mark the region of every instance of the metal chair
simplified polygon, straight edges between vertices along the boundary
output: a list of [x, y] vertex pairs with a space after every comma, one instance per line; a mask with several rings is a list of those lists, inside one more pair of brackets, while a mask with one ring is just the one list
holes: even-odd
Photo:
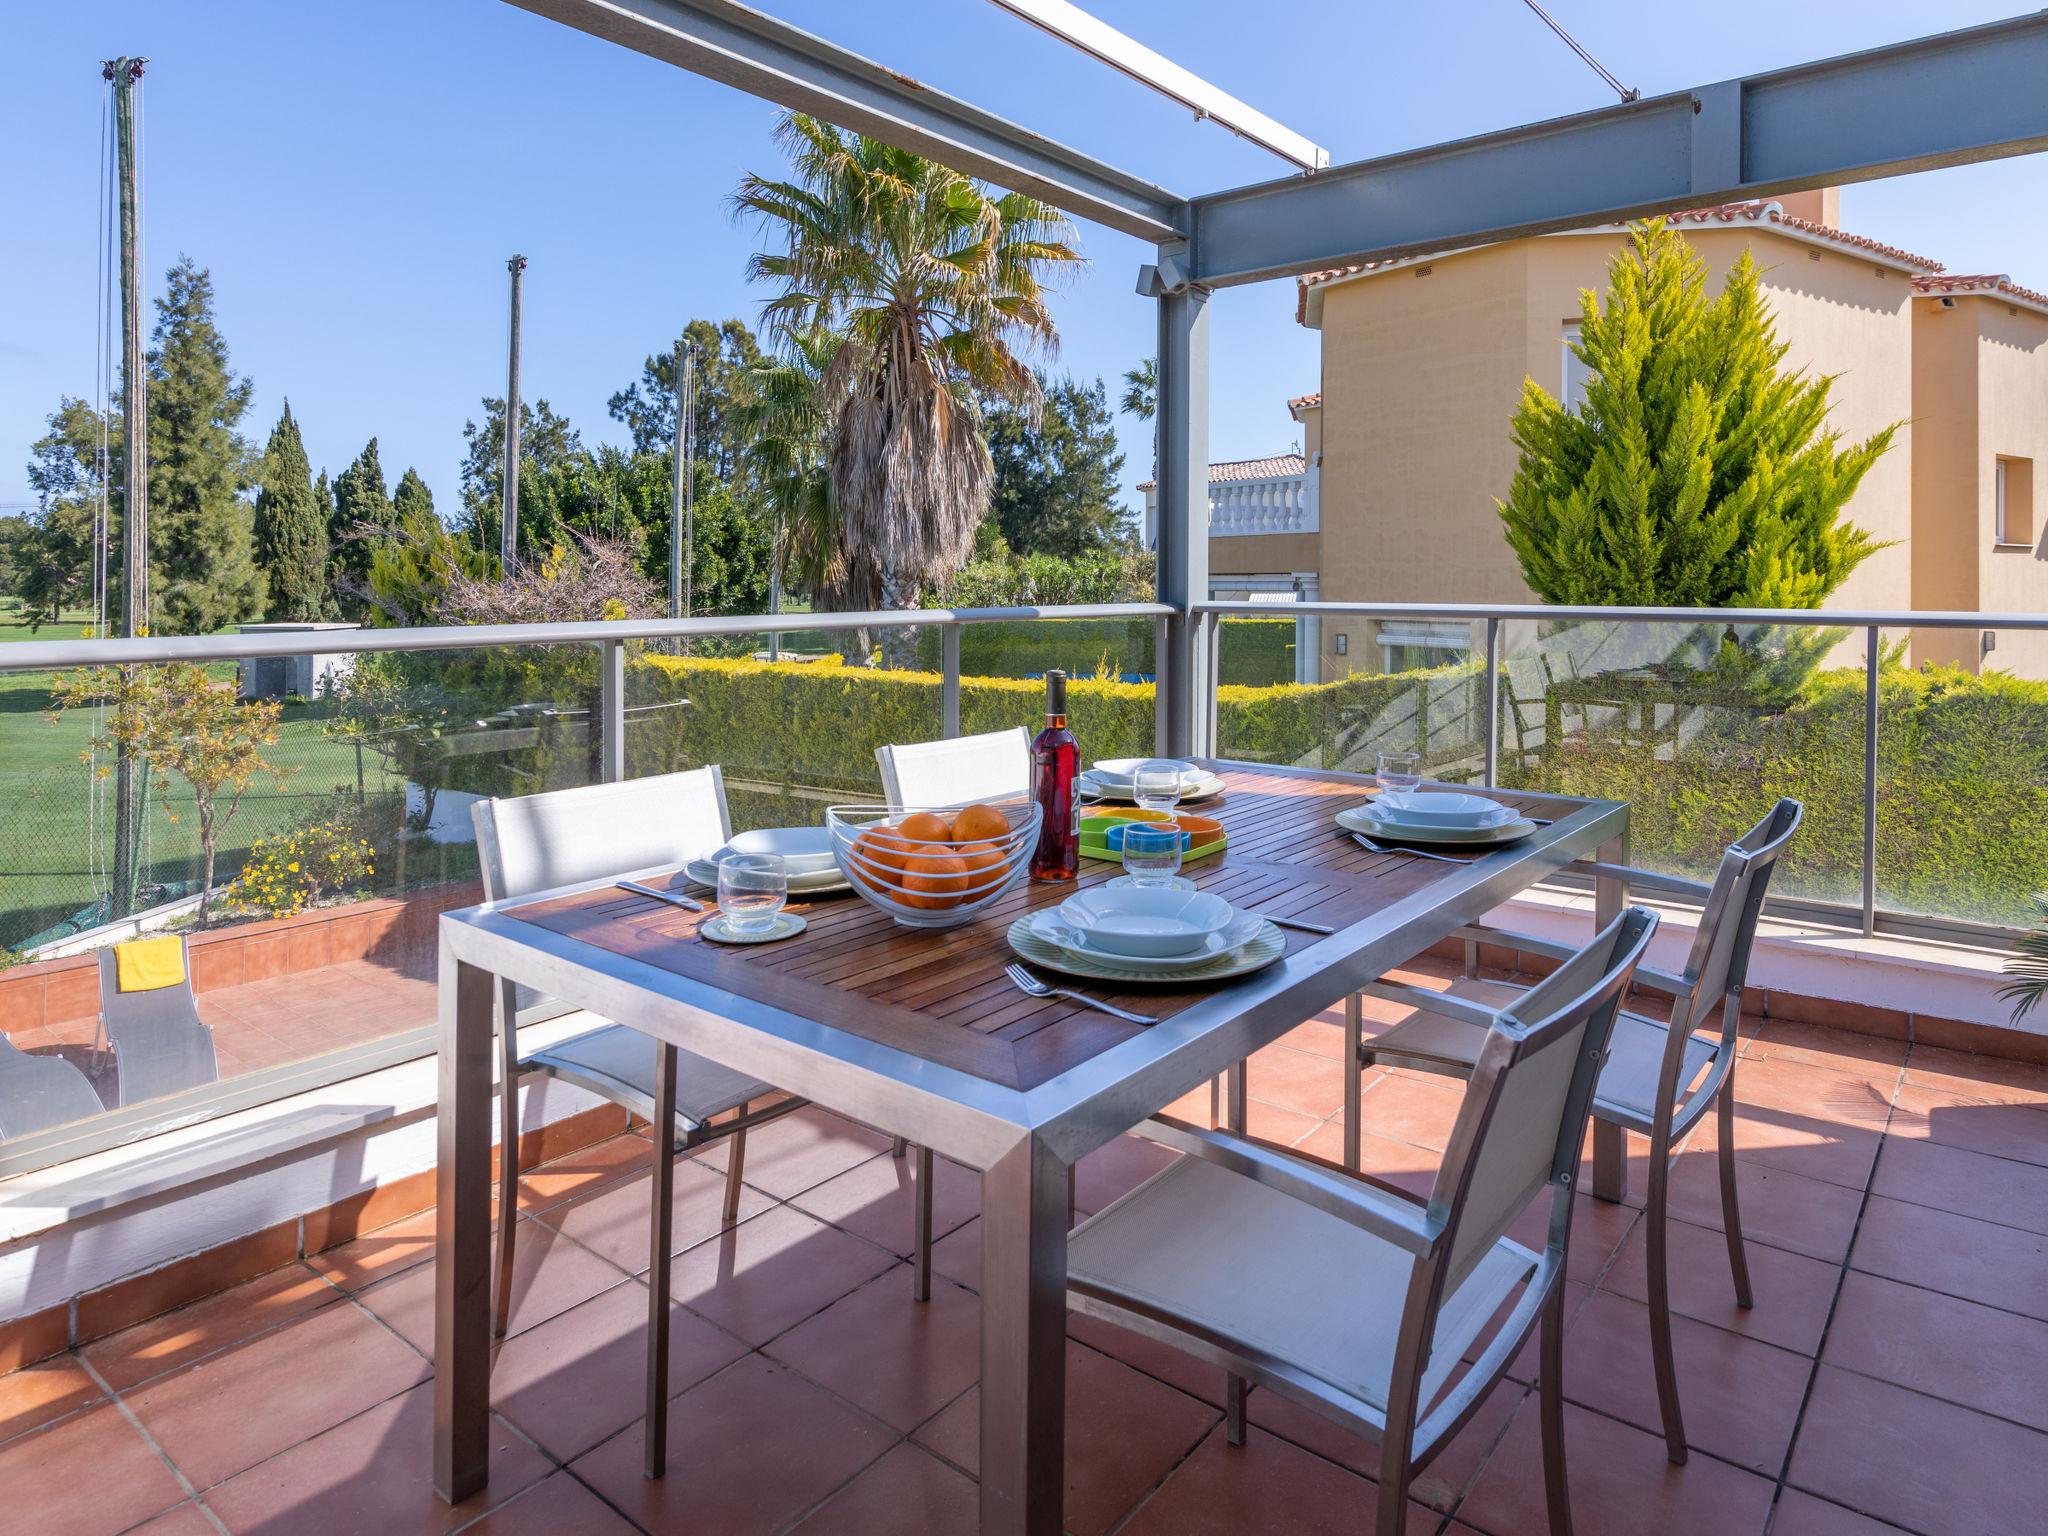
[[[1672, 1147], [1713, 1107], [1718, 1113], [1718, 1156], [1725, 1234], [1737, 1303], [1745, 1310], [1754, 1303], [1741, 1233], [1736, 1174], [1732, 1077], [1743, 993], [1757, 921], [1773, 869], [1803, 817], [1801, 802], [1786, 798], [1726, 850], [1712, 885], [1630, 867], [1584, 862], [1574, 868], [1624, 878], [1631, 883], [1705, 898], [1686, 968], [1676, 975], [1639, 965], [1633, 983], [1673, 998], [1670, 1026], [1624, 1011], [1615, 1023], [1609, 1058], [1600, 1078], [1593, 1105], [1596, 1197], [1620, 1199], [1625, 1179], [1625, 1130], [1649, 1138], [1649, 1181], [1646, 1202], [1646, 1252], [1654, 1366], [1669, 1460], [1684, 1465], [1687, 1452], [1672, 1349], [1667, 1262], [1667, 1206]], [[1468, 1077], [1480, 1056], [1494, 1009], [1452, 990], [1449, 994], [1382, 981], [1363, 988], [1368, 995], [1413, 1006], [1416, 1014], [1361, 1045], [1360, 1067], [1380, 1062]], [[1495, 943], [1551, 958], [1569, 956], [1569, 946], [1476, 923], [1458, 931], [1468, 944]], [[1718, 1032], [1695, 1034], [1719, 1005]], [[1521, 991], [1501, 982], [1486, 986]]]
[[1012, 730], [913, 744], [879, 746], [875, 752], [887, 805], [896, 806], [955, 806], [978, 800], [1017, 798], [1028, 793], [1030, 778], [1029, 734], [1022, 726]]
[[82, 1120], [100, 1113], [104, 1107], [86, 1074], [60, 1057], [27, 1054], [14, 1045], [6, 1032], [0, 1032], [0, 1141], [14, 1139]]
[[118, 1107], [125, 1107], [218, 1081], [218, 1067], [213, 1034], [198, 1013], [192, 985], [189, 944], [180, 938], [184, 975], [173, 985], [123, 993], [119, 985], [118, 944], [99, 949], [100, 1041], [112, 1052], [117, 1070]]
[[[530, 989], [500, 980], [497, 1015], [502, 1133], [493, 1317], [493, 1336], [502, 1337], [508, 1325], [518, 1197], [518, 1081], [534, 1072], [572, 1082], [657, 1125], [663, 1065], [672, 1084], [674, 1111], [670, 1151], [689, 1150], [721, 1137], [731, 1137], [723, 1217], [728, 1224], [737, 1219], [747, 1129], [803, 1106], [793, 1098], [751, 1113], [747, 1106], [777, 1090], [704, 1057], [656, 1042], [624, 1025], [607, 1025], [522, 1055], [517, 1048], [517, 1021], [540, 1011], [546, 1000]], [[486, 899], [501, 900], [588, 880], [704, 857], [724, 844], [731, 830], [720, 768], [711, 768], [479, 802], [472, 807]], [[656, 1210], [666, 1211], [673, 1185], [672, 1157], [656, 1156], [654, 1179]], [[667, 1254], [656, 1252], [650, 1264], [663, 1270]]]
[[[1653, 913], [1632, 907], [1538, 986], [1489, 1019], [1465, 1099], [1428, 1201], [1235, 1135], [1156, 1118], [1138, 1132], [1186, 1155], [1081, 1225], [1069, 1242], [1069, 1306], [1179, 1348], [1229, 1372], [1227, 1438], [1242, 1445], [1247, 1388], [1265, 1387], [1380, 1443], [1378, 1533], [1402, 1532], [1410, 1483], [1481, 1405], [1541, 1318], [1539, 1382], [1546, 1486], [1552, 1536], [1570, 1532], [1562, 1428], [1561, 1347], [1572, 1190], [1594, 1084], [1620, 998], [1657, 924]], [[1547, 1186], [1551, 1191], [1547, 1240], [1540, 1255], [1505, 1235]], [[1458, 1364], [1497, 1313], [1512, 1301], [1508, 1315], [1461, 1377]]]

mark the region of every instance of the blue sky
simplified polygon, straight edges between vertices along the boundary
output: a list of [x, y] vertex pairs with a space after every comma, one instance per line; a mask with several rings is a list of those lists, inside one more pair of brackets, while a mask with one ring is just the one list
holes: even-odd
[[[60, 394], [92, 392], [101, 58], [132, 51], [152, 60], [144, 92], [145, 239], [151, 293], [180, 251], [211, 267], [235, 364], [257, 384], [246, 430], [260, 442], [289, 395], [315, 464], [337, 472], [375, 434], [389, 476], [417, 465], [446, 511], [456, 504], [462, 424], [503, 386], [506, 256], [528, 255], [524, 388], [567, 414], [589, 440], [623, 440], [603, 405], [691, 316], [759, 318], [743, 269], [757, 234], [729, 220], [724, 200], [746, 170], [776, 171], [769, 105], [553, 25], [497, 0], [350, 0], [350, 4], [280, 5], [273, 0], [75, 0], [61, 7], [0, 0], [0, 209], [0, 508], [28, 501], [27, 452]], [[1096, 13], [1351, 159], [1600, 106], [1609, 93], [1514, 0], [1419, 5], [1091, 0]], [[757, 0], [769, 11], [1187, 194], [1266, 178], [1286, 168], [977, 0]], [[1549, 7], [1624, 81], [1654, 93], [2010, 14], [2004, 4], [1721, 0], [1706, 8], [1556, 0]], [[1969, 271], [1994, 270], [2048, 288], [2048, 158], [2038, 157], [1847, 189], [1844, 225]], [[1265, 284], [1220, 294], [1213, 319], [1212, 448], [1219, 459], [1286, 450], [1297, 440], [1283, 400], [1318, 385], [1318, 338], [1294, 325], [1292, 284]], [[1056, 297], [1061, 370], [1111, 381], [1151, 349], [1153, 310], [1132, 291], [1143, 245], [1094, 225], [1081, 228], [1089, 269]], [[1149, 433], [1123, 419], [1127, 489], [1149, 469]]]

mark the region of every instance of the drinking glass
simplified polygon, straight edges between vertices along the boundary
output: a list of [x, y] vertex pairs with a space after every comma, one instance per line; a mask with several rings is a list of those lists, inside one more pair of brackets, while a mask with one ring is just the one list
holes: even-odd
[[1162, 760], [1148, 760], [1137, 765], [1132, 774], [1133, 799], [1140, 808], [1170, 814], [1178, 804], [1183, 790], [1183, 765], [1177, 762]]
[[730, 929], [737, 933], [759, 933], [769, 928], [786, 904], [787, 882], [784, 858], [770, 854], [730, 854], [718, 864], [717, 901]]
[[1396, 805], [1404, 804], [1409, 794], [1421, 785], [1420, 754], [1413, 752], [1381, 752], [1377, 760], [1377, 780], [1388, 793], [1389, 800]]
[[1144, 887], [1169, 887], [1181, 868], [1183, 855], [1183, 832], [1177, 824], [1153, 824], [1127, 823], [1122, 840], [1122, 864], [1136, 886]]

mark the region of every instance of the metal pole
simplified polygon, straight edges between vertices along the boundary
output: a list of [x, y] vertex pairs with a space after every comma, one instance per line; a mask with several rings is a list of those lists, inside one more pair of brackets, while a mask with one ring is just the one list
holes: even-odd
[[1865, 936], [1874, 935], [1876, 906], [1877, 812], [1879, 749], [1879, 656], [1881, 632], [1875, 625], [1866, 629], [1864, 776], [1862, 875], [1862, 922]]
[[510, 274], [510, 322], [508, 352], [508, 375], [503, 436], [503, 485], [500, 554], [503, 575], [509, 580], [517, 567], [521, 425], [520, 364], [522, 276], [528, 259], [517, 254], [507, 261]]
[[961, 734], [960, 686], [961, 682], [961, 631], [957, 625], [946, 625], [942, 630], [942, 736], [949, 739], [956, 738]]
[[[779, 510], [776, 515], [771, 553], [770, 615], [781, 614], [782, 592], [782, 540], [783, 536], [781, 515]], [[769, 634], [769, 657], [771, 662], [780, 661], [780, 631], [771, 630]]]
[[682, 438], [684, 461], [683, 511], [685, 535], [682, 575], [682, 617], [691, 617], [693, 603], [695, 396], [694, 345], [686, 345], [679, 408], [683, 423]]
[[1501, 684], [1499, 647], [1500, 643], [1500, 621], [1496, 618], [1488, 618], [1486, 634], [1485, 685], [1486, 717], [1484, 732], [1484, 759], [1483, 782], [1491, 787], [1499, 783], [1499, 723]]
[[676, 405], [676, 416], [672, 457], [672, 491], [669, 565], [669, 616], [675, 618], [683, 617], [683, 575], [684, 563], [682, 510], [687, 476], [685, 461], [688, 412], [684, 404], [682, 379], [687, 341], [679, 338], [676, 346], [672, 372]]
[[1179, 611], [1167, 622], [1167, 642], [1157, 660], [1166, 752], [1174, 756], [1192, 755], [1203, 732], [1207, 705], [1199, 618], [1189, 606], [1208, 599], [1208, 292], [1177, 280], [1185, 252], [1162, 247], [1159, 267], [1141, 273], [1141, 291], [1154, 293], [1158, 302], [1157, 436], [1159, 444], [1157, 554], [1158, 599]]
[[[144, 59], [126, 56], [104, 63], [103, 78], [112, 83], [114, 97], [119, 217], [119, 249], [123, 344], [122, 355], [123, 472], [121, 636], [132, 639], [148, 632], [149, 550], [147, 427], [147, 379], [144, 363], [139, 236], [139, 194], [133, 88], [143, 73]], [[126, 745], [117, 746], [115, 854], [110, 906], [112, 917], [125, 917], [137, 908], [141, 881], [140, 844], [145, 814], [146, 777], [142, 760]]]
[[625, 684], [625, 650], [623, 640], [607, 640], [600, 643], [601, 674], [599, 696], [599, 718], [595, 724], [600, 733], [600, 775], [603, 782], [619, 782], [627, 777], [624, 730]]

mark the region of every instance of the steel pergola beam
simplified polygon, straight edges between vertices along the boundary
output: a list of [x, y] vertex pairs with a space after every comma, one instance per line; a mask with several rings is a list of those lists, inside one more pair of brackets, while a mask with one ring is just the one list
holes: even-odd
[[522, 9], [850, 130], [864, 132], [1004, 187], [1036, 196], [1072, 214], [1153, 242], [1176, 239], [1185, 227], [1185, 204], [1176, 195], [732, 0], [507, 0]]
[[1500, 132], [1194, 199], [1188, 277], [1211, 287], [1440, 251], [1705, 205], [2048, 150], [2048, 14], [2035, 14]]

